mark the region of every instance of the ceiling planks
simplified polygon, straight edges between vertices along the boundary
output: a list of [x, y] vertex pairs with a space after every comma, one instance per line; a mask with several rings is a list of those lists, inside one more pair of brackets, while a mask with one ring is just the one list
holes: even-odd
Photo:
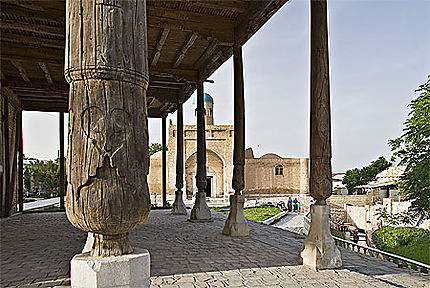
[[[196, 88], [196, 83], [207, 78], [225, 61], [232, 55], [232, 46], [235, 40], [242, 44], [282, 6], [285, 0], [250, 1], [246, 0], [147, 0], [148, 56], [150, 78], [147, 99], [149, 117], [161, 117], [175, 110], [178, 102], [183, 103], [189, 98]], [[63, 77], [65, 34], [65, 0], [2, 0], [0, 36], [1, 44], [1, 87], [6, 87], [20, 99], [23, 109], [46, 111], [57, 111], [66, 112], [68, 108], [68, 86]]]

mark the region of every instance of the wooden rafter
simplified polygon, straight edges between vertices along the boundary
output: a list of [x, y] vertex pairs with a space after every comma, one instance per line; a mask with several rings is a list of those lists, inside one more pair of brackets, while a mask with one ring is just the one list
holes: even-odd
[[14, 60], [10, 60], [10, 62], [18, 71], [20, 75], [25, 82], [30, 83], [30, 80], [25, 70], [22, 66], [20, 62]]
[[151, 63], [151, 66], [155, 66], [157, 63], [160, 57], [161, 53], [161, 51], [167, 39], [170, 29], [168, 28], [163, 28], [163, 29], [157, 42], [154, 55], [153, 56]]
[[28, 23], [22, 22], [18, 22], [14, 20], [10, 20], [2, 18], [1, 21], [1, 30], [4, 31], [7, 29], [12, 29], [12, 30], [28, 32], [46, 35], [49, 36], [60, 37], [64, 37], [64, 28], [60, 27], [51, 26], [40, 24]]
[[235, 23], [230, 19], [224, 17], [201, 14], [190, 12], [180, 11], [165, 8], [161, 9], [148, 5], [147, 8], [148, 27], [167, 28], [174, 30], [197, 32], [202, 38], [213, 37], [218, 38], [218, 41], [227, 45], [232, 45], [234, 41], [234, 27]]
[[199, 68], [209, 57], [214, 51], [218, 45], [218, 41], [215, 39], [213, 39], [205, 50], [202, 54], [193, 65], [195, 68]]
[[49, 84], [53, 84], [53, 81], [48, 69], [45, 63], [43, 62], [38, 62], [39, 67], [40, 67], [43, 72], [46, 79]]
[[220, 10], [224, 10], [241, 13], [246, 11], [248, 8], [248, 3], [245, 2], [240, 0], [238, 1], [231, 1], [203, 0], [198, 0], [200, 1], [194, 0], [180, 0], [180, 1], [188, 3], [192, 3], [192, 5], [199, 7]]
[[198, 37], [198, 34], [194, 32], [193, 32], [184, 43], [184, 44], [179, 52], [177, 56], [174, 64], [173, 67], [177, 68], [180, 64], [185, 56], [186, 52], [190, 49]]

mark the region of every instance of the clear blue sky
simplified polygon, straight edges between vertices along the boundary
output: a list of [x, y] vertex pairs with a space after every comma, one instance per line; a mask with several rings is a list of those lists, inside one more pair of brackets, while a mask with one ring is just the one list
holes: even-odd
[[[430, 0], [386, 1], [333, 1], [329, 1], [329, 23], [332, 113], [333, 155], [333, 171], [344, 171], [349, 168], [360, 167], [382, 155], [391, 157], [387, 141], [400, 135], [408, 112], [407, 104], [416, 96], [414, 90], [425, 81], [430, 73]], [[253, 148], [257, 157], [272, 151], [284, 157], [309, 157], [309, 0], [290, 0], [244, 47], [245, 90], [246, 94], [246, 146]], [[46, 159], [56, 157], [58, 146], [58, 122], [55, 113], [24, 113], [24, 151], [27, 155]], [[215, 124], [233, 124], [232, 63], [230, 59], [211, 76], [216, 84], [205, 84], [205, 90], [215, 98]], [[149, 124], [150, 142], [160, 142], [161, 119], [151, 119]], [[192, 124], [192, 98], [184, 106], [185, 124]], [[168, 116], [176, 123], [176, 113]]]

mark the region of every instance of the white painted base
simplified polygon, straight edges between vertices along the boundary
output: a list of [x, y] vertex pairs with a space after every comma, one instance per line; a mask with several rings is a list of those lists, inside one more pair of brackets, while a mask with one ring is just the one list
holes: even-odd
[[250, 231], [247, 222], [244, 215], [244, 208], [245, 198], [241, 195], [230, 195], [230, 212], [228, 218], [225, 223], [223, 230], [223, 234], [230, 236], [250, 236]]
[[91, 257], [88, 252], [74, 256], [71, 261], [71, 286], [74, 288], [131, 288], [143, 288], [150, 287], [150, 257], [149, 252], [145, 249], [135, 249], [133, 253], [116, 257]]
[[303, 245], [299, 257], [299, 261], [304, 265], [309, 266], [317, 270], [342, 268], [342, 264], [341, 255], [339, 249], [336, 247], [329, 228], [329, 223], [330, 205], [317, 205], [315, 204], [310, 207], [311, 213], [311, 223], [309, 232]]

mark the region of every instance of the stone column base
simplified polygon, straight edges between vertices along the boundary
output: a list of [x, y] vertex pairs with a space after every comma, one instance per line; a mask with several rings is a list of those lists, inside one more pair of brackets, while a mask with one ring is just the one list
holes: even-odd
[[228, 218], [225, 223], [222, 233], [229, 236], [250, 236], [250, 230], [247, 222], [244, 215], [244, 205], [245, 199], [243, 195], [230, 195], [230, 212]]
[[91, 257], [88, 252], [74, 256], [71, 261], [71, 286], [74, 288], [109, 288], [113, 287], [130, 288], [139, 288], [150, 287], [150, 256], [148, 251], [144, 249], [135, 249], [133, 253], [115, 257]]
[[175, 193], [175, 200], [172, 206], [171, 213], [171, 214], [176, 215], [187, 215], [187, 212], [186, 207], [183, 200], [183, 193], [181, 190], [177, 190]]
[[311, 220], [310, 229], [302, 248], [299, 257], [299, 261], [304, 265], [309, 266], [317, 270], [342, 268], [342, 263], [340, 251], [336, 247], [329, 228], [329, 221], [330, 205], [319, 205], [313, 204], [310, 209], [311, 213]]
[[195, 204], [194, 205], [191, 212], [189, 221], [194, 222], [212, 222], [211, 212], [206, 202], [206, 193], [204, 192], [198, 192], [196, 196]]

